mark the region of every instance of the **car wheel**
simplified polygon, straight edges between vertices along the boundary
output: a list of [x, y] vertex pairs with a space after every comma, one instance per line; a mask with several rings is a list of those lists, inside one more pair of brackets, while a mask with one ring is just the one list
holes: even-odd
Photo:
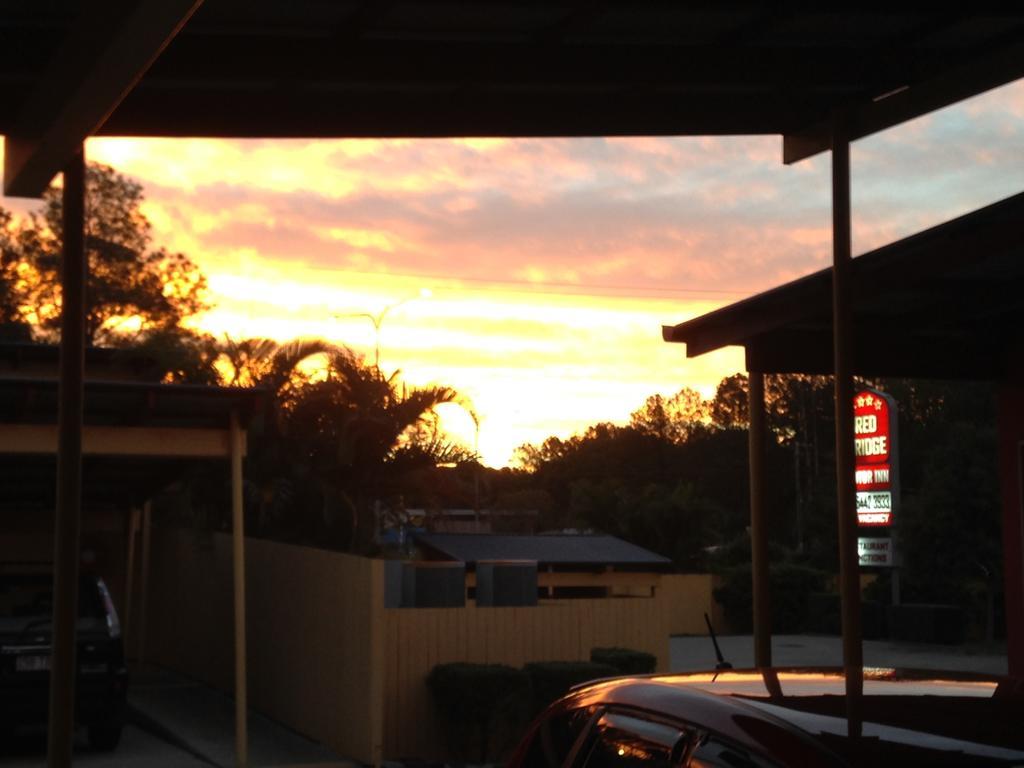
[[88, 726], [88, 738], [90, 746], [94, 749], [100, 751], [110, 751], [116, 748], [121, 738], [122, 724], [101, 723]]

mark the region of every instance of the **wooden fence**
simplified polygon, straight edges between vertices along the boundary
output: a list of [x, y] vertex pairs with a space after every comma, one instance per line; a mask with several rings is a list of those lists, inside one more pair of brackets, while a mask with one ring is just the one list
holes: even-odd
[[391, 609], [385, 612], [384, 691], [384, 755], [414, 755], [433, 758], [443, 757], [442, 730], [424, 681], [434, 665], [458, 661], [477, 663], [501, 663], [516, 667], [532, 661], [589, 659], [591, 648], [605, 646], [623, 646], [654, 653], [660, 670], [668, 669], [668, 618], [663, 601], [655, 598], [609, 598], [563, 601], [526, 608], [507, 608]]
[[[434, 665], [454, 661], [501, 663], [517, 667], [531, 661], [588, 659], [593, 646], [625, 646], [655, 654], [660, 672], [669, 670], [668, 641], [670, 633], [703, 631], [703, 612], [710, 609], [710, 576], [655, 576], [654, 596], [545, 601], [536, 607], [506, 608], [384, 608], [384, 562], [324, 551], [249, 539], [247, 543], [247, 613], [250, 706], [348, 757], [370, 764], [401, 756], [444, 757], [441, 730], [424, 681]], [[233, 686], [230, 539], [227, 535], [154, 528], [148, 602], [147, 657], [229, 691]]]
[[[381, 664], [383, 600], [383, 569], [377, 561], [310, 548], [247, 539], [247, 637], [249, 706], [348, 757], [367, 763], [379, 762], [382, 739]], [[179, 529], [154, 529], [146, 642], [147, 658], [230, 692], [234, 690], [231, 538], [223, 534], [201, 534]]]

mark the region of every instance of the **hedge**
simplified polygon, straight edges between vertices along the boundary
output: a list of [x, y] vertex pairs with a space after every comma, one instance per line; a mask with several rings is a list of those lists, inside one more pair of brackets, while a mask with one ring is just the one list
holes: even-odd
[[649, 674], [655, 672], [657, 660], [653, 654], [626, 648], [616, 647], [607, 647], [603, 648], [592, 648], [590, 656], [591, 662], [605, 665], [615, 668], [621, 675], [630, 675]]
[[[770, 591], [772, 631], [776, 633], [799, 633], [808, 629], [810, 595], [822, 591], [827, 575], [822, 571], [805, 566], [793, 564], [780, 564], [770, 568]], [[749, 563], [727, 570], [723, 575], [722, 585], [714, 590], [714, 599], [722, 606], [728, 626], [733, 632], [744, 633], [752, 631], [752, 571]]]
[[501, 728], [514, 729], [525, 716], [524, 700], [528, 691], [528, 679], [524, 672], [506, 665], [487, 664], [452, 663], [434, 666], [427, 678], [427, 685], [440, 711], [447, 732], [449, 748], [455, 754], [467, 752], [474, 747], [480, 762], [487, 762], [493, 741], [500, 741]]
[[962, 607], [951, 605], [911, 604], [889, 606], [889, 623], [892, 639], [902, 641], [950, 644], [958, 644], [964, 641], [966, 633], [966, 615]]
[[[812, 593], [809, 598], [809, 604], [807, 631], [820, 634], [833, 635], [841, 635], [841, 618], [840, 595], [833, 593]], [[865, 600], [861, 604], [861, 615], [862, 635], [864, 639], [880, 639], [886, 637], [886, 606], [879, 601]]]
[[522, 668], [530, 682], [534, 712], [538, 712], [548, 705], [565, 695], [573, 686], [600, 678], [620, 676], [619, 670], [607, 664], [579, 661], [549, 661], [529, 663]]

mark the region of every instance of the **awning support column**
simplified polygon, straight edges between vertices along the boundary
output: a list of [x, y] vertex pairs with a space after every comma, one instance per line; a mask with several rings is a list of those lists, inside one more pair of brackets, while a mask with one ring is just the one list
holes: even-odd
[[127, 658], [130, 637], [134, 638], [133, 617], [133, 597], [135, 588], [136, 554], [136, 545], [140, 526], [141, 510], [137, 507], [132, 507], [129, 511], [127, 524], [126, 543], [125, 583], [123, 604], [124, 608], [121, 625], [122, 640]]
[[1003, 558], [1007, 660], [1009, 675], [1018, 678], [1024, 677], [1024, 390], [1024, 370], [1017, 374], [1020, 384], [1006, 382], [999, 388], [997, 416], [998, 455], [1002, 504]]
[[[851, 301], [851, 222], [849, 142], [843, 123], [836, 121], [833, 135], [832, 158], [833, 232], [833, 303], [835, 415], [839, 573], [843, 643], [843, 665], [849, 670], [863, 667], [861, 635], [859, 561], [857, 544], [856, 496], [854, 478], [854, 444], [852, 340], [853, 336]], [[862, 673], [858, 670], [855, 677], [860, 680]]]
[[768, 531], [765, 516], [765, 464], [766, 424], [764, 382], [764, 373], [757, 371], [748, 371], [749, 423], [749, 449], [752, 579], [754, 646], [754, 662], [757, 667], [770, 667], [772, 663], [769, 584], [770, 580], [767, 539]]
[[138, 666], [143, 669], [147, 659], [146, 652], [148, 629], [149, 580], [151, 557], [152, 527], [152, 502], [148, 500], [143, 504], [142, 513], [142, 543], [140, 585], [140, 598], [138, 628], [138, 639], [136, 645]]
[[84, 388], [85, 310], [85, 286], [87, 267], [84, 244], [85, 180], [84, 148], [80, 145], [63, 170], [63, 216], [61, 337], [59, 372], [58, 445], [54, 567], [53, 610], [48, 739], [48, 765], [52, 768], [65, 768], [71, 765], [74, 728], [75, 649], [78, 593], [82, 471], [81, 467]]
[[243, 453], [242, 436], [237, 410], [232, 410], [230, 420], [232, 527], [234, 583], [235, 682], [236, 764], [239, 768], [248, 766], [246, 627], [244, 542], [244, 516], [242, 488], [243, 476], [242, 461]]

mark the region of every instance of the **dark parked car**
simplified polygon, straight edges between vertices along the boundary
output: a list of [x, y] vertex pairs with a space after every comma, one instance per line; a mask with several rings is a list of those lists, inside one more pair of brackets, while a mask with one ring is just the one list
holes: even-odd
[[509, 765], [534, 768], [614, 766], [760, 768], [766, 766], [950, 766], [1024, 766], [1024, 680], [950, 673], [916, 672], [888, 669], [867, 669], [849, 697], [843, 672], [835, 669], [778, 669], [613, 679], [581, 687], [550, 707], [532, 725]]
[[[48, 712], [52, 625], [52, 565], [1, 564], [0, 569], [0, 721], [6, 728], [30, 725], [45, 725]], [[118, 618], [104, 581], [96, 575], [81, 574], [79, 584], [75, 696], [75, 720], [87, 728], [90, 744], [97, 749], [112, 750], [119, 742], [124, 717], [127, 677]]]

